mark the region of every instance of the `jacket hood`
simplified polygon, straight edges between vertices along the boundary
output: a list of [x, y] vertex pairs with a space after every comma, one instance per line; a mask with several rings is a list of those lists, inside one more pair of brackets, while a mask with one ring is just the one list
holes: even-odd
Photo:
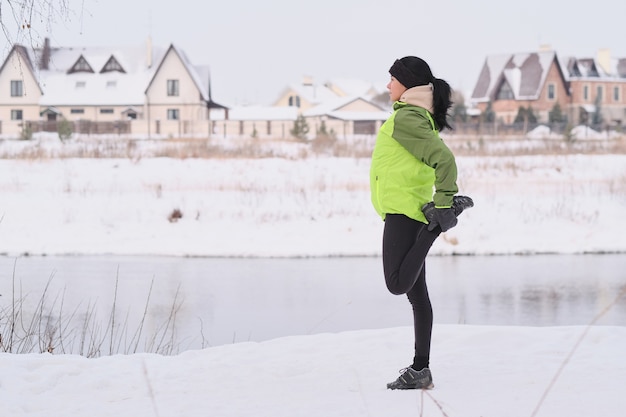
[[426, 109], [432, 114], [434, 113], [433, 102], [433, 84], [428, 84], [410, 88], [405, 91], [400, 97], [399, 101], [404, 102], [408, 104], [421, 107]]

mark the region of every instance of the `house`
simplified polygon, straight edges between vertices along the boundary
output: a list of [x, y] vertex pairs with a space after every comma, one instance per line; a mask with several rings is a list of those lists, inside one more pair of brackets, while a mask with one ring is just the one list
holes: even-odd
[[309, 123], [314, 131], [318, 131], [321, 127], [323, 123], [328, 132], [333, 132], [344, 137], [352, 135], [375, 135], [382, 124], [390, 115], [389, 111], [362, 97], [354, 96], [349, 96], [345, 97], [336, 97], [309, 109], [301, 113]]
[[597, 111], [604, 122], [620, 124], [626, 120], [626, 59], [611, 60], [607, 50], [602, 51], [598, 58], [583, 59], [569, 58], [560, 60], [555, 51], [544, 50], [537, 52], [496, 55], [488, 56], [482, 68], [470, 99], [470, 103], [483, 113], [489, 108], [494, 113], [498, 122], [506, 124], [513, 123], [520, 109], [530, 107], [540, 122], [548, 122], [550, 112], [558, 105], [566, 116], [569, 122], [575, 124], [591, 122], [593, 116]]
[[311, 77], [304, 77], [301, 85], [290, 85], [281, 92], [273, 107], [293, 107], [298, 109], [298, 114], [302, 115], [308, 123], [313, 134], [324, 127], [327, 131], [343, 138], [354, 135], [374, 135], [382, 123], [389, 117], [390, 109], [380, 105], [375, 99], [382, 93], [370, 83], [361, 80], [343, 79], [330, 80], [322, 84], [316, 84]]
[[0, 134], [17, 135], [27, 127], [34, 131], [45, 130], [56, 131], [56, 123], [63, 119], [73, 123], [75, 133], [125, 133], [150, 137], [207, 135], [211, 126], [210, 110], [216, 108], [228, 110], [211, 100], [208, 67], [193, 66], [184, 52], [173, 44], [166, 48], [154, 47], [149, 40], [145, 46], [118, 48], [94, 47], [52, 47], [47, 38], [42, 48], [29, 49], [15, 44], [0, 68]]

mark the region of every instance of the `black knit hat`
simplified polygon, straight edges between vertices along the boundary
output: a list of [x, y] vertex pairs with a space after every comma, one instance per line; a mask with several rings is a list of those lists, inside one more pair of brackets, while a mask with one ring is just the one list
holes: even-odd
[[389, 70], [389, 73], [408, 89], [416, 86], [425, 85], [433, 82], [434, 77], [429, 66], [423, 59], [413, 56], [408, 56], [396, 60]]

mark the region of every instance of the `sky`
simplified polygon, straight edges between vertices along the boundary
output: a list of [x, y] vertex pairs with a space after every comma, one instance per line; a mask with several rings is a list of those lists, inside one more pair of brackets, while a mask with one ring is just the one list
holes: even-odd
[[395, 59], [408, 55], [417, 55], [429, 62], [435, 76], [445, 79], [457, 90], [470, 94], [487, 55], [537, 51], [541, 45], [549, 45], [561, 56], [594, 57], [600, 48], [609, 48], [613, 57], [626, 57], [626, 29], [622, 18], [626, 13], [626, 3], [619, 0], [598, 0], [590, 7], [567, 6], [559, 1], [528, 0], [513, 7], [508, 3], [496, 0], [485, 0], [479, 4], [462, 0], [438, 2], [415, 0], [398, 0], [391, 2], [380, 0], [320, 0], [316, 1], [270, 0], [260, 2], [251, 0], [207, 1], [180, 0], [173, 3], [160, 0], [51, 0], [57, 11], [32, 20], [31, 29], [19, 32], [3, 1], [3, 23], [6, 27], [5, 38], [24, 43], [32, 38], [40, 43], [44, 37], [50, 37], [53, 46], [110, 46], [141, 45], [150, 37], [154, 44], [166, 46], [173, 42], [187, 53], [194, 64], [210, 66], [212, 76], [213, 99], [228, 105], [271, 104], [288, 84], [300, 82], [305, 75], [320, 83], [337, 77], [364, 80], [383, 86], [388, 82], [388, 70]]

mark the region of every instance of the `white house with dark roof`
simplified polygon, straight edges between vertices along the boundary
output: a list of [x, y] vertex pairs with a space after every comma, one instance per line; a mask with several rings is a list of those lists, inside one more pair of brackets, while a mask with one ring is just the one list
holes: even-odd
[[327, 131], [343, 138], [354, 135], [372, 135], [391, 112], [371, 99], [380, 92], [370, 83], [343, 79], [316, 85], [310, 77], [300, 85], [291, 85], [284, 89], [272, 107], [246, 106], [229, 109], [216, 103], [211, 96], [208, 66], [194, 66], [182, 50], [173, 44], [166, 48], [152, 46], [151, 42], [135, 47], [52, 47], [47, 39], [43, 47], [28, 49], [20, 45], [14, 46], [0, 68], [0, 136], [18, 137], [26, 131], [56, 131], [61, 120], [72, 122], [73, 132], [87, 134], [124, 134], [134, 137], [204, 137], [227, 138], [231, 137], [290, 138], [294, 123], [299, 116], [305, 116], [312, 138], [324, 124]]
[[173, 44], [166, 48], [153, 46], [149, 40], [144, 46], [119, 48], [105, 47], [52, 47], [47, 39], [42, 48], [28, 49], [20, 45], [14, 46], [0, 68], [0, 135], [16, 135], [27, 126], [34, 130], [55, 130], [56, 122], [63, 119], [73, 122], [75, 131], [86, 133], [125, 133], [158, 137], [167, 136], [206, 136], [211, 122], [209, 108], [224, 108], [210, 98], [208, 67], [193, 66], [182, 50]]

